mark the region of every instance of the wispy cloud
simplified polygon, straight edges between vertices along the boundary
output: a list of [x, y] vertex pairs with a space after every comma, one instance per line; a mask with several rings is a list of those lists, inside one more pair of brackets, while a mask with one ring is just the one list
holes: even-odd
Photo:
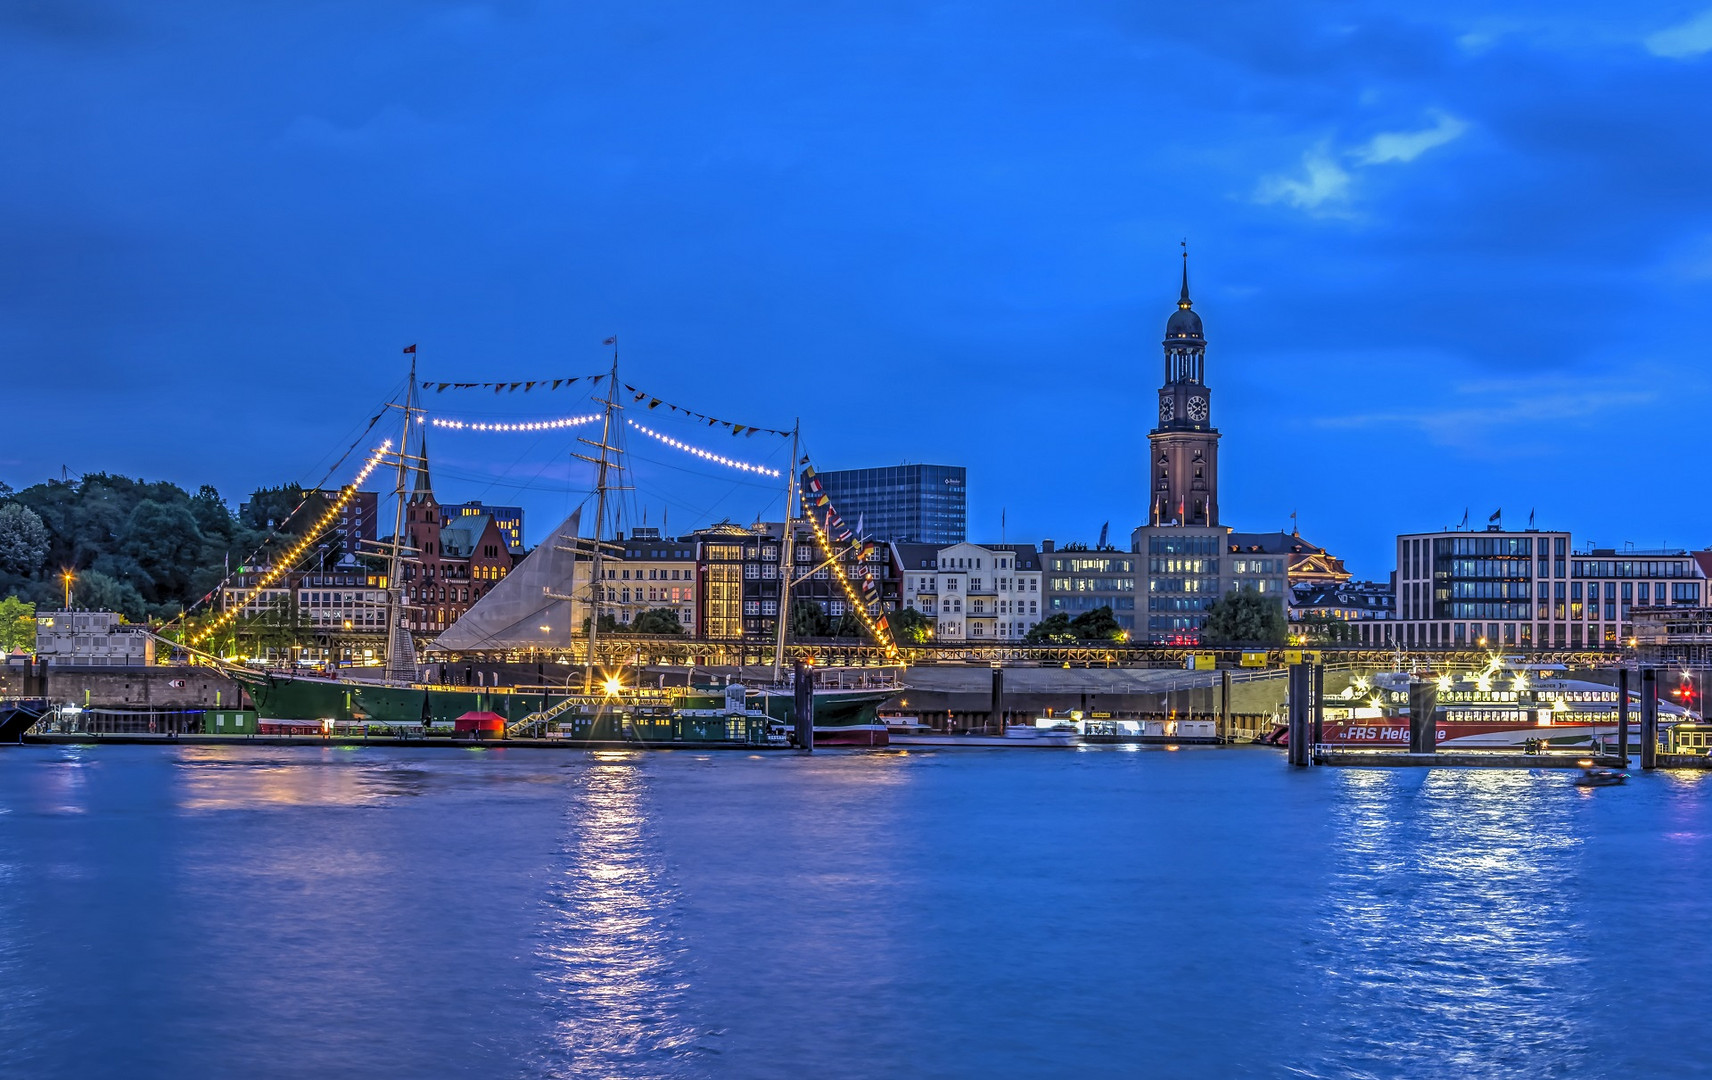
[[1464, 121], [1441, 111], [1435, 110], [1436, 123], [1431, 128], [1410, 132], [1387, 132], [1377, 135], [1365, 145], [1350, 152], [1350, 157], [1360, 165], [1370, 165], [1395, 162], [1404, 163], [1411, 162], [1427, 151], [1451, 142], [1460, 137], [1468, 130], [1469, 125]]
[[1676, 59], [1684, 59], [1702, 55], [1712, 50], [1712, 8], [1684, 22], [1649, 35], [1644, 41], [1645, 47], [1655, 55]]
[[[1512, 432], [1510, 447], [1515, 451], [1548, 450], [1561, 447], [1555, 434], [1563, 424], [1607, 414], [1614, 407], [1634, 407], [1656, 403], [1661, 398], [1657, 390], [1637, 388], [1630, 379], [1596, 376], [1566, 379], [1559, 373], [1527, 379], [1477, 380], [1450, 386], [1448, 396], [1435, 406], [1400, 410], [1378, 410], [1323, 417], [1315, 423], [1326, 429], [1409, 429], [1418, 431], [1436, 445], [1469, 449], [1486, 446], [1497, 432]], [[1548, 432], [1541, 439], [1513, 438], [1515, 432]]]
[[1352, 177], [1341, 165], [1322, 149], [1308, 152], [1303, 157], [1301, 174], [1296, 176], [1276, 175], [1264, 178], [1255, 198], [1262, 203], [1283, 202], [1300, 209], [1319, 210], [1329, 204], [1341, 204], [1347, 200]]
[[1334, 151], [1324, 145], [1304, 153], [1300, 173], [1263, 176], [1255, 192], [1255, 200], [1262, 203], [1282, 203], [1320, 215], [1334, 214], [1350, 202], [1356, 193], [1356, 174], [1350, 171], [1377, 165], [1410, 163], [1428, 151], [1456, 140], [1470, 129], [1467, 122], [1441, 110], [1432, 110], [1433, 126], [1417, 131], [1381, 132], [1364, 144], [1344, 151]]

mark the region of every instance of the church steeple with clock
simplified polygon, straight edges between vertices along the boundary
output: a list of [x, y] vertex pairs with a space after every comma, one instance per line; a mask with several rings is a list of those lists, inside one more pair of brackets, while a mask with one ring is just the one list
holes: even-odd
[[1185, 245], [1182, 288], [1176, 310], [1168, 320], [1164, 341], [1165, 381], [1159, 392], [1158, 426], [1150, 432], [1150, 525], [1218, 526], [1217, 459], [1219, 432], [1210, 424], [1210, 393], [1205, 383], [1205, 341], [1201, 317], [1193, 311], [1189, 291]]

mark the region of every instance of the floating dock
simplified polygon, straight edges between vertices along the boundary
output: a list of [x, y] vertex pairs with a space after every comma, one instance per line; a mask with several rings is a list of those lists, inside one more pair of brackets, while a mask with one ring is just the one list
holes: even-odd
[[1526, 769], [1549, 768], [1580, 768], [1590, 761], [1596, 766], [1615, 768], [1626, 767], [1623, 759], [1615, 755], [1527, 754], [1503, 751], [1480, 751], [1413, 753], [1402, 751], [1323, 749], [1313, 752], [1312, 759], [1315, 765], [1381, 768], [1404, 767], [1460, 767]]

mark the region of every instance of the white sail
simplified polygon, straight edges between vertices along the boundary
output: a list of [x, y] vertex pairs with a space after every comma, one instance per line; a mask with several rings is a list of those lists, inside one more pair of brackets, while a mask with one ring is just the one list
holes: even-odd
[[[455, 651], [524, 648], [568, 648], [573, 631], [581, 633], [580, 622], [587, 609], [586, 603], [565, 598], [571, 595], [581, 511], [580, 506], [520, 563], [439, 636], [429, 649]], [[575, 581], [575, 588], [587, 589], [587, 581]]]

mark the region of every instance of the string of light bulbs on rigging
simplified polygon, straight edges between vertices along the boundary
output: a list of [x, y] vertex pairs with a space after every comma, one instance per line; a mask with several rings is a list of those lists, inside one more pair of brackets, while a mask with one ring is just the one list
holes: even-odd
[[833, 544], [815, 513], [811, 511], [806, 514], [806, 519], [814, 532], [820, 547], [851, 605], [851, 609], [876, 641], [881, 645], [888, 659], [897, 660], [899, 652], [887, 626], [877, 622], [869, 616], [866, 601], [862, 599], [843, 568], [840, 552], [834, 548]]
[[557, 430], [588, 424], [600, 419], [602, 414], [589, 414], [542, 421], [518, 422], [489, 422], [467, 421], [441, 417], [417, 416], [418, 425], [425, 424], [444, 429], [486, 432], [529, 432]]
[[[338, 496], [292, 547], [288, 548], [274, 563], [268, 571], [260, 575], [253, 584], [253, 596], [259, 597], [262, 591], [282, 578], [336, 520], [391, 447], [391, 439], [386, 439], [379, 445], [353, 480], [342, 488]], [[246, 606], [240, 602], [218, 616], [205, 626], [191, 640], [191, 645], [199, 645], [236, 619]]]
[[776, 478], [783, 475], [781, 471], [764, 466], [744, 462], [696, 447], [654, 430], [626, 417], [626, 422], [629, 426], [658, 441], [704, 460], [723, 465], [743, 472]]

